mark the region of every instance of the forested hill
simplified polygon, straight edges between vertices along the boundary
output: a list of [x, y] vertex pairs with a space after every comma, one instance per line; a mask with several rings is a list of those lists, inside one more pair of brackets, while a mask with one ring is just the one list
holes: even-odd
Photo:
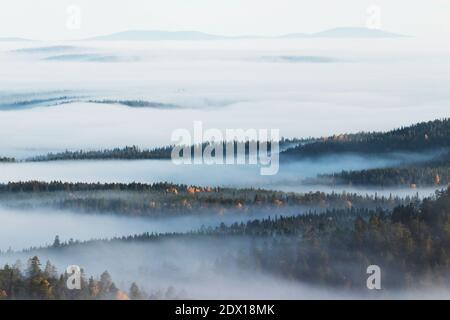
[[[148, 159], [167, 160], [171, 159], [171, 154], [174, 146], [173, 145], [150, 149], [142, 149], [134, 145], [121, 148], [117, 148], [100, 150], [81, 150], [73, 151], [67, 150], [62, 152], [45, 154], [28, 158], [26, 161], [31, 162], [66, 160], [137, 160]], [[280, 142], [280, 151], [302, 143], [307, 143], [311, 139], [288, 139], [282, 138]], [[234, 143], [235, 156], [242, 149], [247, 156], [251, 151], [249, 142], [240, 142], [235, 141], [230, 143], [230, 144]], [[210, 142], [206, 142], [202, 144], [188, 146], [186, 147], [191, 150], [191, 154], [193, 157], [195, 148], [201, 148], [203, 152], [208, 146], [212, 146]], [[260, 141], [251, 141], [257, 145], [255, 146], [259, 149], [260, 145]], [[263, 146], [270, 150], [271, 146], [270, 141], [267, 146]], [[223, 144], [223, 148], [225, 149], [227, 145]], [[180, 154], [184, 154], [182, 150]]]
[[132, 283], [128, 294], [117, 288], [110, 275], [107, 271], [103, 272], [99, 279], [92, 277], [87, 278], [83, 269], [79, 290], [72, 290], [68, 288], [69, 274], [65, 272], [59, 274], [55, 266], [48, 261], [43, 268], [39, 257], [35, 256], [29, 259], [26, 268], [21, 268], [21, 262], [19, 261], [12, 265], [7, 264], [0, 269], [0, 300], [108, 300], [138, 300], [147, 298], [135, 283]]
[[342, 171], [337, 173], [320, 175], [316, 178], [309, 178], [305, 183], [324, 185], [343, 185], [388, 187], [397, 186], [417, 187], [440, 186], [445, 186], [450, 185], [450, 151], [430, 161], [418, 164], [395, 167], [348, 171]]
[[172, 146], [168, 146], [152, 149], [141, 149], [136, 146], [127, 146], [123, 148], [105, 149], [103, 150], [87, 151], [82, 150], [72, 151], [67, 150], [59, 153], [51, 153], [44, 155], [32, 157], [26, 160], [31, 162], [46, 161], [69, 160], [96, 160], [117, 159], [128, 160], [151, 159], [170, 159], [171, 157]]
[[4, 184], [0, 184], [0, 204], [11, 207], [26, 208], [35, 207], [91, 213], [103, 213], [132, 216], [158, 217], [190, 214], [195, 215], [256, 214], [264, 214], [268, 212], [283, 214], [294, 214], [307, 211], [323, 211], [332, 208], [376, 208], [391, 209], [398, 205], [417, 201], [417, 197], [408, 197], [402, 198], [394, 196], [385, 197], [381, 196], [360, 195], [348, 193], [334, 193], [312, 192], [304, 194], [255, 189], [209, 188], [161, 183], [149, 185], [136, 183], [126, 184], [99, 184], [51, 182], [51, 183], [32, 181]]
[[33, 248], [25, 252], [40, 253], [64, 251], [67, 255], [71, 249], [94, 247], [98, 244], [146, 243], [168, 239], [194, 245], [200, 243], [229, 243], [231, 239], [239, 239], [243, 245], [239, 247], [229, 246], [215, 262], [216, 267], [227, 269], [238, 264], [241, 270], [264, 271], [289, 280], [316, 285], [327, 285], [343, 289], [362, 289], [366, 292], [366, 267], [375, 263], [383, 269], [383, 289], [404, 288], [418, 288], [435, 285], [445, 288], [450, 284], [450, 189], [437, 192], [435, 196], [418, 203], [398, 206], [391, 211], [359, 209], [333, 210], [321, 214], [301, 215], [293, 217], [279, 217], [227, 225], [223, 224], [215, 228], [203, 228], [199, 231], [186, 233], [160, 234], [145, 233], [140, 235], [119, 237], [109, 240], [71, 241], [63, 243], [57, 242], [52, 246], [43, 248]]
[[15, 159], [14, 158], [4, 157], [0, 157], [0, 162], [15, 162]]
[[444, 186], [450, 185], [450, 166], [428, 167], [413, 167], [385, 168], [381, 168], [356, 171], [343, 171], [338, 173], [323, 175], [304, 181], [310, 184], [321, 185], [331, 185], [368, 186], [391, 187], [397, 186], [414, 188], [419, 187]]
[[373, 154], [396, 152], [419, 152], [427, 150], [446, 148], [450, 148], [450, 118], [438, 120], [420, 123], [386, 132], [365, 132], [354, 134], [341, 134], [323, 138], [307, 144], [297, 146], [284, 151], [283, 155], [289, 158], [310, 157], [340, 153], [350, 153]]
[[[294, 159], [306, 157], [315, 157], [340, 153], [376, 154], [394, 152], [421, 152], [425, 150], [445, 149], [450, 147], [450, 118], [425, 122], [385, 132], [365, 132], [349, 134], [340, 134], [322, 138], [288, 139], [283, 138], [280, 142], [281, 159]], [[82, 160], [93, 160], [116, 159], [130, 160], [135, 159], [171, 159], [172, 146], [167, 146], [151, 149], [142, 149], [136, 146], [127, 146], [122, 148], [88, 151], [81, 150], [75, 151], [66, 151], [58, 153], [51, 153], [26, 159], [28, 161]], [[249, 144], [245, 143], [245, 153], [249, 154]], [[201, 146], [203, 150], [210, 144], [206, 142]], [[194, 148], [199, 146], [189, 146], [192, 153]]]
[[58, 192], [63, 191], [67, 192], [86, 191], [138, 191], [142, 192], [149, 191], [160, 191], [175, 188], [181, 191], [186, 191], [189, 187], [186, 185], [181, 185], [164, 182], [150, 184], [140, 183], [86, 183], [82, 182], [76, 183], [56, 181], [49, 182], [37, 181], [27, 181], [25, 182], [11, 182], [4, 184], [0, 183], [0, 194], [5, 193], [17, 193], [32, 192], [36, 193], [41, 192]]

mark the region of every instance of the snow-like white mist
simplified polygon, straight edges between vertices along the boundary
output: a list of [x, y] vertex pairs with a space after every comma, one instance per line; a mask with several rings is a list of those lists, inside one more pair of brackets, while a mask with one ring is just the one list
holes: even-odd
[[5, 183], [13, 181], [27, 181], [32, 180], [43, 181], [94, 182], [117, 182], [128, 183], [133, 182], [152, 183], [166, 181], [180, 184], [206, 186], [250, 187], [268, 188], [298, 191], [301, 186], [303, 191], [322, 189], [320, 186], [304, 186], [302, 182], [306, 178], [314, 177], [318, 174], [334, 173], [344, 170], [358, 170], [394, 166], [404, 163], [409, 163], [431, 159], [435, 154], [431, 152], [427, 154], [402, 153], [379, 156], [343, 155], [327, 156], [322, 158], [288, 162], [281, 162], [279, 172], [272, 176], [262, 176], [258, 165], [209, 165], [205, 164], [195, 165], [177, 165], [169, 160], [97, 160], [34, 162], [0, 163], [0, 182]]
[[[225, 217], [213, 211], [209, 214], [159, 218], [148, 218], [130, 217], [108, 214], [98, 214], [74, 213], [46, 208], [22, 210], [0, 207], [0, 251], [27, 249], [33, 247], [51, 245], [57, 234], [62, 241], [75, 240], [85, 241], [93, 239], [104, 239], [146, 233], [163, 233], [196, 231], [203, 227], [216, 227], [221, 223], [230, 224], [236, 222], [246, 222], [253, 219], [263, 219], [274, 214], [266, 210], [257, 214], [237, 214], [229, 213]], [[297, 214], [307, 211], [299, 208]], [[284, 217], [293, 213], [287, 211]]]
[[[181, 41], [131, 42], [93, 42], [58, 45], [41, 43], [28, 44], [25, 49], [42, 48], [29, 51], [13, 51], [24, 48], [23, 44], [1, 43], [0, 62], [1, 100], [5, 95], [18, 94], [17, 101], [28, 100], [29, 93], [69, 91], [62, 96], [72, 96], [71, 91], [94, 100], [106, 98], [140, 100], [177, 105], [185, 109], [156, 110], [151, 108], [131, 108], [115, 105], [102, 105], [80, 102], [50, 107], [0, 111], [0, 134], [9, 138], [0, 140], [0, 149], [4, 156], [37, 153], [48, 150], [112, 147], [135, 144], [144, 147], [160, 146], [170, 143], [171, 132], [177, 128], [192, 128], [193, 120], [201, 120], [206, 128], [279, 128], [283, 136], [292, 137], [316, 136], [365, 130], [387, 130], [395, 127], [448, 116], [450, 72], [449, 49], [445, 44], [414, 38], [393, 39], [304, 39], [207, 41], [185, 42]], [[295, 57], [325, 57], [331, 59], [324, 63], [320, 60], [295, 62]], [[82, 54], [108, 58], [102, 62], [79, 59]], [[60, 55], [66, 55], [66, 59], [48, 59]], [[130, 60], [125, 57], [139, 57]]]
[[[310, 285], [300, 282], [290, 280], [262, 271], [251, 260], [244, 269], [234, 255], [239, 251], [243, 252], [257, 240], [230, 238], [225, 241], [213, 238], [181, 241], [170, 239], [149, 243], [101, 243], [77, 246], [55, 251], [50, 250], [29, 252], [0, 256], [0, 264], [8, 263], [13, 264], [19, 259], [24, 264], [31, 255], [38, 254], [42, 261], [51, 260], [59, 270], [64, 270], [67, 266], [75, 264], [84, 268], [91, 275], [98, 275], [107, 270], [120, 288], [128, 289], [132, 282], [136, 282], [149, 294], [161, 291], [159, 298], [168, 299], [309, 299], [383, 299], [387, 298], [432, 299], [444, 299], [449, 296], [446, 288], [434, 288], [418, 291], [376, 290], [341, 290]], [[361, 277], [361, 283], [365, 285], [366, 277]], [[223, 265], [224, 257], [227, 257], [227, 264]], [[166, 295], [170, 289], [172, 294]]]

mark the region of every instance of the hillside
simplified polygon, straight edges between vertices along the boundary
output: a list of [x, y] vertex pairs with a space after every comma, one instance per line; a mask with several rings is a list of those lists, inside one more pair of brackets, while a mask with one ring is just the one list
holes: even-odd
[[428, 151], [438, 149], [445, 149], [450, 147], [450, 118], [425, 122], [385, 132], [365, 132], [353, 134], [341, 134], [322, 138], [310, 143], [291, 148], [285, 151], [283, 155], [289, 158], [316, 157], [326, 155], [349, 153], [371, 154], [375, 154], [395, 152], [415, 152]]

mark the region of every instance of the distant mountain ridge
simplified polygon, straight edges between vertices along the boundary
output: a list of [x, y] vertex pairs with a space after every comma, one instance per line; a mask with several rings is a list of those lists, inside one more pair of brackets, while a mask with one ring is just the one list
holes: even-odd
[[306, 33], [294, 33], [271, 37], [269, 36], [258, 36], [254, 35], [242, 36], [229, 36], [217, 35], [195, 31], [177, 31], [145, 30], [132, 30], [114, 33], [112, 34], [88, 38], [84, 40], [109, 41], [144, 41], [167, 40], [214, 40], [253, 39], [262, 38], [275, 39], [298, 38], [392, 38], [405, 37], [407, 36], [381, 30], [355, 27], [341, 27], [323, 31], [321, 32], [308, 34]]
[[[228, 36], [212, 34], [196, 31], [174, 31], [152, 30], [132, 30], [117, 32], [109, 34], [86, 38], [79, 40], [96, 41], [147, 41], [170, 40], [188, 41], [201, 40], [225, 40], [248, 39], [284, 39], [307, 38], [400, 38], [408, 36], [377, 29], [372, 29], [361, 27], [336, 27], [338, 28], [328, 29], [320, 32], [312, 33], [292, 33], [275, 36], [247, 35], [235, 36]], [[17, 37], [0, 37], [0, 42], [36, 41], [37, 40]]]

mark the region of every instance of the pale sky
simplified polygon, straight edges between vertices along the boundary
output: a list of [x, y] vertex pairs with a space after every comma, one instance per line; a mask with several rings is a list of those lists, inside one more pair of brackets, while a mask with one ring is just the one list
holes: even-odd
[[[150, 0], [0, 0], [0, 37], [24, 37], [45, 40], [65, 40], [76, 39], [133, 29], [179, 31], [193, 30], [222, 35], [275, 35], [300, 32], [317, 32], [325, 29], [344, 26], [355, 26], [364, 27], [369, 17], [367, 9], [374, 4], [381, 9], [380, 21], [382, 29], [397, 33], [434, 38], [442, 37], [444, 41], [450, 41], [450, 0], [341, 0], [337, 1], [325, 0]], [[68, 9], [72, 4], [81, 10], [80, 29], [67, 28], [69, 17]]]

